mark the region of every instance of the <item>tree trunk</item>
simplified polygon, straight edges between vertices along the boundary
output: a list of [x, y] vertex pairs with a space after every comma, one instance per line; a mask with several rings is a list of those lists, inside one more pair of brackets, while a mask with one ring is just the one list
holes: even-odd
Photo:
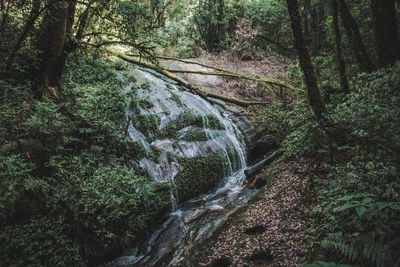
[[323, 114], [327, 112], [325, 106], [323, 102], [318, 88], [316, 74], [315, 76], [314, 69], [310, 57], [302, 32], [298, 6], [297, 0], [286, 0], [292, 28], [294, 39], [294, 43], [295, 47], [298, 52], [299, 56], [300, 65], [305, 77], [305, 81], [307, 88], [308, 99], [314, 113], [319, 120], [323, 119]]
[[29, 16], [26, 23], [23, 28], [22, 32], [19, 37], [7, 60], [5, 66], [6, 66], [4, 70], [9, 71], [13, 62], [14, 58], [16, 54], [20, 48], [23, 42], [26, 38], [29, 32], [38, 18], [41, 12], [40, 11], [40, 7], [41, 1], [37, 0], [34, 0], [32, 4], [32, 8]]
[[89, 2], [85, 10], [79, 19], [79, 23], [77, 32], [75, 36], [75, 39], [79, 42], [83, 38], [85, 30], [86, 30], [88, 21], [90, 21], [89, 16], [91, 6], [93, 2]]
[[[368, 53], [367, 49], [364, 44], [357, 24], [355, 20], [351, 14], [345, 1], [346, 0], [338, 0], [339, 5], [340, 13], [344, 27], [352, 43], [353, 51], [358, 62], [360, 69], [365, 72], [372, 72], [375, 68]], [[388, 0], [383, 0], [386, 1]]]
[[219, 0], [218, 3], [218, 17], [217, 34], [217, 43], [220, 43], [223, 37], [224, 33], [224, 13], [225, 5], [224, 0]]
[[41, 96], [43, 93], [56, 97], [58, 97], [61, 86], [61, 76], [65, 66], [67, 55], [67, 48], [72, 32], [72, 28], [74, 20], [76, 1], [68, 0], [52, 5], [42, 22], [40, 30], [40, 35], [38, 43], [38, 48], [42, 51], [41, 58], [41, 63], [38, 77], [37, 96]]
[[375, 43], [376, 50], [378, 58], [378, 66], [381, 67], [392, 63], [400, 59], [400, 45], [396, 17], [396, 11], [395, 2], [392, 0], [371, 0], [371, 7], [373, 19], [373, 27]]
[[338, 7], [337, 0], [332, 0], [333, 20], [333, 25], [335, 37], [336, 60], [339, 73], [341, 87], [344, 93], [349, 93], [349, 87], [347, 78], [346, 73], [346, 68], [344, 60], [342, 53], [341, 39], [341, 35], [339, 26], [338, 13]]

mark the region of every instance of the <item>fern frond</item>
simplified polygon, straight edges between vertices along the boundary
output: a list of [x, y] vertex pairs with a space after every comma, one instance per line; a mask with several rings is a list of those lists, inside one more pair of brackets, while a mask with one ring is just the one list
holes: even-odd
[[387, 245], [383, 246], [382, 244], [378, 243], [371, 239], [368, 239], [367, 242], [363, 242], [361, 246], [356, 246], [355, 242], [349, 243], [344, 241], [339, 238], [338, 240], [332, 240], [326, 239], [322, 240], [321, 245], [322, 248], [332, 251], [333, 250], [338, 252], [345, 257], [353, 262], [359, 261], [361, 262], [365, 261], [370, 263], [374, 266], [381, 267], [385, 267], [385, 263], [390, 261], [391, 257], [389, 248]]
[[326, 249], [331, 250], [335, 250], [337, 251], [347, 258], [352, 261], [354, 261], [358, 259], [358, 254], [356, 246], [352, 243], [346, 243], [345, 241], [341, 240], [336, 241], [332, 240], [325, 239], [321, 242], [321, 246]]

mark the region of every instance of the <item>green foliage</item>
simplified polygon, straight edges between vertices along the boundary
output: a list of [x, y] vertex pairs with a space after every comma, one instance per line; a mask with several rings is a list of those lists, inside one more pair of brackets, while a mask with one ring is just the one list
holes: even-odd
[[[373, 238], [362, 240], [366, 243], [358, 244], [353, 240], [348, 242], [344, 241], [342, 237], [337, 236], [337, 241], [333, 240], [324, 239], [321, 243], [321, 247], [332, 251], [336, 251], [335, 250], [343, 255], [348, 259], [352, 261], [358, 261], [363, 260], [367, 263], [368, 262], [374, 266], [380, 267], [385, 266], [385, 261], [390, 263], [389, 267], [393, 264], [390, 253], [389, 247], [375, 242]], [[362, 251], [362, 254], [359, 253]]]
[[53, 178], [60, 181], [54, 189], [53, 202], [54, 213], [61, 207], [65, 207], [63, 211], [63, 217], [70, 218], [69, 224], [74, 227], [69, 229], [74, 239], [78, 241], [81, 247], [81, 252], [90, 257], [107, 254], [123, 247], [127, 247], [133, 240], [137, 240], [148, 228], [149, 223], [153, 222], [160, 208], [160, 201], [154, 193], [154, 186], [145, 178], [136, 176], [134, 172], [123, 167], [119, 161], [105, 166], [98, 162], [94, 154], [82, 154], [78, 157], [62, 160], [56, 159], [49, 164], [56, 169], [57, 175]]
[[[175, 17], [171, 17], [172, 20], [167, 22], [164, 28], [160, 29], [157, 35], [160, 40], [160, 45], [163, 50], [163, 53], [170, 56], [174, 56], [180, 58], [191, 58], [195, 56], [194, 52], [195, 46], [195, 38], [192, 37], [193, 33], [190, 27], [186, 17], [178, 21], [175, 20]], [[187, 9], [186, 8], [182, 8], [181, 12]]]
[[254, 108], [255, 115], [252, 120], [260, 137], [259, 136], [258, 142], [267, 146], [280, 146], [285, 158], [299, 158], [303, 156], [311, 156], [317, 154], [321, 157], [326, 157], [328, 154], [328, 141], [325, 133], [318, 123], [314, 120], [312, 112], [304, 98], [292, 103], [285, 104], [277, 102], [273, 102], [264, 108]]
[[333, 262], [326, 262], [322, 261], [318, 261], [314, 264], [306, 264], [301, 267], [352, 267], [352, 265], [344, 264], [337, 264]]
[[[335, 130], [330, 130], [334, 135], [320, 144], [319, 149], [315, 150], [315, 154], [326, 158], [329, 156], [333, 164], [327, 180], [321, 181], [323, 185], [319, 190], [319, 196], [321, 200], [321, 207], [314, 211], [321, 216], [322, 247], [340, 254], [352, 261], [363, 265], [380, 266], [398, 266], [400, 258], [399, 249], [400, 241], [398, 237], [400, 221], [399, 183], [400, 159], [398, 151], [400, 150], [400, 110], [399, 106], [400, 100], [399, 90], [400, 86], [400, 63], [392, 67], [380, 70], [371, 74], [361, 74], [353, 80], [353, 91], [344, 102], [332, 107], [330, 114], [332, 119], [335, 123]], [[318, 143], [310, 134], [306, 134], [306, 138], [313, 143]]]
[[287, 48], [292, 46], [292, 39], [289, 19], [284, 1], [262, 0], [255, 0], [257, 1], [252, 1], [247, 4], [244, 11], [244, 18], [251, 22], [257, 32], [256, 41], [256, 45], [261, 48], [267, 50], [271, 47], [278, 51], [285, 52], [282, 48], [286, 47]]
[[106, 257], [127, 247], [139, 239], [156, 224], [170, 207], [169, 192], [158, 185], [151, 183], [128, 165], [129, 160], [144, 152], [124, 139], [123, 133], [126, 127], [125, 108], [127, 104], [126, 97], [122, 90], [123, 83], [118, 77], [111, 64], [100, 60], [90, 59], [78, 54], [68, 64], [61, 98], [63, 102], [58, 104], [48, 99], [34, 100], [28, 84], [21, 83], [11, 80], [0, 80], [4, 90], [1, 95], [0, 118], [0, 215], [0, 265], [11, 266], [49, 266], [76, 266], [100, 264]]
[[193, 132], [190, 132], [184, 135], [181, 139], [181, 140], [188, 141], [206, 141], [210, 139], [210, 137], [203, 129], [199, 128], [198, 130], [194, 130]]
[[69, 230], [62, 217], [57, 217], [41, 214], [42, 216], [37, 215], [22, 224], [18, 224], [3, 226], [0, 235], [0, 239], [1, 243], [0, 248], [1, 262], [3, 266], [41, 266], [45, 265], [50, 266], [85, 266], [79, 251], [79, 247], [74, 244], [74, 241], [64, 232]]
[[328, 251], [327, 259], [335, 261], [343, 257], [346, 261], [365, 266], [398, 266], [400, 259], [399, 249], [400, 241], [398, 237], [400, 221], [399, 185], [400, 159], [398, 151], [400, 151], [400, 93], [400, 64], [398, 63], [392, 67], [368, 74], [360, 74], [352, 80], [351, 93], [344, 98], [339, 96], [329, 104], [329, 125], [316, 122], [306, 102], [301, 100], [290, 104], [274, 104], [258, 113], [255, 120], [257, 126], [268, 125], [268, 131], [263, 132], [261, 140], [269, 144], [280, 144], [286, 158], [310, 157], [325, 165], [330, 163], [330, 169], [326, 179], [316, 179], [320, 205], [314, 209], [315, 216], [320, 218], [319, 233], [320, 245]]
[[193, 18], [194, 25], [196, 25], [196, 28], [201, 39], [202, 45], [209, 51], [217, 51], [220, 49], [219, 45], [223, 39], [225, 32], [223, 28], [225, 16], [224, 17], [225, 9], [225, 1], [223, 0], [217, 1], [209, 0], [199, 1], [199, 2], [194, 11]]

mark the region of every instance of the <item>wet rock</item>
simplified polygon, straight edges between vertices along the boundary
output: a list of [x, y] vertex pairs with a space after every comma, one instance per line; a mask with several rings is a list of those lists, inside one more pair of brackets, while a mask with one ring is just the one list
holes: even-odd
[[208, 210], [206, 209], [197, 209], [195, 210], [184, 220], [185, 224], [191, 223], [192, 222], [198, 219], [205, 214]]
[[185, 235], [188, 230], [179, 216], [175, 216], [170, 218], [167, 222], [165, 222], [161, 229], [152, 236], [149, 243], [151, 247], [151, 252], [145, 257], [141, 261], [137, 262], [137, 266], [166, 266], [173, 256], [174, 252], [180, 241]]

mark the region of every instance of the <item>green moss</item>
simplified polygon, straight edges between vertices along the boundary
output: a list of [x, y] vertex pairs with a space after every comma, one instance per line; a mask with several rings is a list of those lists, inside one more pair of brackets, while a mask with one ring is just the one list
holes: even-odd
[[241, 211], [243, 212], [238, 212], [233, 215], [232, 218], [231, 225], [232, 225], [236, 226], [245, 222], [248, 215], [247, 209], [245, 209]]
[[241, 143], [245, 145], [247, 151], [251, 151], [253, 149], [254, 145], [249, 137], [246, 133], [245, 129], [238, 123], [236, 123], [240, 131], [239, 140]]
[[132, 74], [128, 74], [126, 77], [126, 81], [128, 84], [132, 83], [136, 83], [137, 81], [137, 80]]
[[210, 114], [205, 116], [206, 121], [206, 125], [208, 128], [220, 130], [224, 130], [225, 128], [225, 127], [219, 119], [219, 118], [213, 115]]
[[133, 98], [132, 100], [131, 98], [129, 105], [129, 109], [133, 111], [136, 114], [140, 114], [140, 106], [137, 100]]
[[134, 96], [133, 96], [130, 101], [130, 103], [129, 108], [136, 114], [140, 114], [140, 110], [142, 109], [146, 110], [151, 109], [154, 105], [147, 99], [138, 99]]
[[118, 60], [114, 62], [114, 66], [113, 66], [116, 70], [121, 71], [127, 70], [129, 66], [130, 65], [126, 62], [122, 60]]
[[171, 203], [170, 188], [170, 184], [168, 183], [155, 183], [153, 184], [154, 188], [154, 193], [155, 193], [158, 200], [159, 205], [158, 209], [158, 213], [164, 215], [162, 214], [167, 214], [171, 209]]
[[149, 90], [150, 88], [151, 87], [149, 82], [147, 81], [143, 83], [139, 86], [144, 90]]
[[158, 116], [153, 114], [150, 114], [146, 115], [136, 115], [132, 120], [133, 123], [135, 128], [139, 131], [146, 136], [148, 136], [152, 135], [158, 131], [158, 127], [160, 122]]
[[196, 131], [189, 133], [184, 136], [181, 140], [188, 141], [206, 141], [210, 139], [207, 135], [206, 132], [202, 131]]
[[144, 109], [150, 109], [155, 105], [152, 103], [147, 99], [139, 99], [138, 102], [141, 108], [142, 107]]
[[174, 101], [178, 106], [182, 106], [183, 105], [181, 99], [181, 97], [170, 90], [171, 95], [170, 99]]
[[226, 157], [222, 152], [212, 156], [205, 158], [179, 159], [179, 163], [184, 167], [183, 171], [174, 179], [178, 194], [179, 202], [182, 202], [212, 190], [224, 176], [224, 170], [226, 167]]

